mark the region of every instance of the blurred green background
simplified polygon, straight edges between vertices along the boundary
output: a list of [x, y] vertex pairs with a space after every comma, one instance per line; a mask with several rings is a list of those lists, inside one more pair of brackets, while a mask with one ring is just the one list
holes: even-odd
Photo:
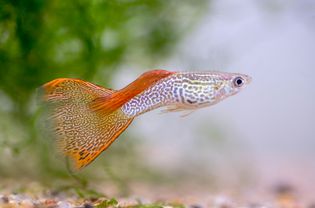
[[[63, 160], [58, 159], [53, 150], [51, 141], [41, 129], [45, 128], [42, 123], [36, 95], [36, 89], [46, 82], [59, 77], [68, 77], [79, 78], [105, 86], [112, 87], [109, 82], [122, 65], [136, 65], [147, 69], [154, 68], [157, 63], [172, 54], [176, 45], [203, 15], [209, 2], [203, 1], [177, 0], [173, 1], [157, 0], [93, 0], [66, 1], [58, 0], [53, 1], [35, 0], [0, 0], [0, 158], [0, 178], [17, 178], [36, 179], [48, 184], [54, 183], [57, 178], [64, 179], [71, 178], [65, 167]], [[150, 170], [142, 166], [136, 153], [136, 143], [141, 141], [131, 138], [118, 145], [114, 145], [103, 160], [82, 173], [90, 180], [99, 177], [118, 181], [136, 177], [154, 177], [154, 173], [146, 173]], [[133, 169], [132, 173], [127, 175], [118, 175], [110, 170], [116, 168], [120, 170]]]

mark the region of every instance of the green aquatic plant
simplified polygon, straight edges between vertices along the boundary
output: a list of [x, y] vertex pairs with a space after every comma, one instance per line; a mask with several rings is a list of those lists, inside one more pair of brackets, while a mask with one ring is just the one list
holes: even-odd
[[[109, 85], [113, 77], [120, 68], [126, 64], [149, 68], [156, 65], [164, 58], [169, 56], [174, 50], [176, 44], [191, 28], [205, 10], [208, 1], [202, 0], [197, 3], [186, 0], [178, 0], [170, 2], [161, 0], [148, 1], [144, 0], [128, 1], [115, 0], [111, 1], [80, 1], [66, 1], [20, 0], [16, 1], [2, 0], [0, 4], [0, 122], [0, 157], [6, 159], [0, 160], [0, 176], [5, 177], [20, 177], [41, 179], [49, 185], [51, 177], [68, 180], [73, 178], [67, 172], [65, 167], [51, 150], [51, 144], [47, 135], [41, 133], [44, 127], [36, 97], [36, 89], [45, 82], [60, 77], [72, 77], [79, 78], [105, 85]], [[90, 175], [86, 178], [92, 179], [97, 171], [87, 171], [81, 175]], [[122, 152], [119, 148], [115, 147], [112, 152]], [[106, 160], [110, 161], [112, 157], [108, 156]], [[128, 144], [133, 143], [129, 139]], [[98, 169], [97, 165], [93, 168]]]

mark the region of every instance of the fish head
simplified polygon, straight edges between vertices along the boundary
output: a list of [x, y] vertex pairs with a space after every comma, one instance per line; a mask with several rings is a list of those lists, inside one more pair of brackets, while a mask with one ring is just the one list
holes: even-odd
[[236, 73], [222, 73], [222, 75], [217, 78], [218, 80], [210, 87], [212, 88], [214, 93], [213, 94], [215, 103], [216, 103], [226, 98], [236, 94], [246, 87], [251, 81], [253, 79], [249, 76], [244, 74]]
[[213, 105], [230, 96], [234, 95], [239, 92], [249, 84], [251, 80], [250, 76], [243, 74], [236, 73], [218, 72], [184, 72], [173, 75], [177, 77], [175, 84], [179, 87], [174, 87], [175, 91], [180, 93], [175, 93], [175, 97], [177, 101], [177, 106], [183, 109], [193, 109], [205, 107]]

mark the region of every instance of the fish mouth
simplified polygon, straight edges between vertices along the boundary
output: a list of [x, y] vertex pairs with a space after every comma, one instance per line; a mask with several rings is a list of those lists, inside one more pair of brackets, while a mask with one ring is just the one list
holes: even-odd
[[248, 75], [244, 75], [246, 82], [246, 84], [250, 84], [252, 81], [252, 77]]

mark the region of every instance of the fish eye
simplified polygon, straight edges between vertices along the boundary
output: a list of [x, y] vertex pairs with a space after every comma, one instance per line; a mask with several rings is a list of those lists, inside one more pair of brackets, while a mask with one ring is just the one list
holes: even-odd
[[244, 83], [244, 79], [241, 77], [236, 77], [233, 82], [234, 86], [237, 87], [241, 87]]

